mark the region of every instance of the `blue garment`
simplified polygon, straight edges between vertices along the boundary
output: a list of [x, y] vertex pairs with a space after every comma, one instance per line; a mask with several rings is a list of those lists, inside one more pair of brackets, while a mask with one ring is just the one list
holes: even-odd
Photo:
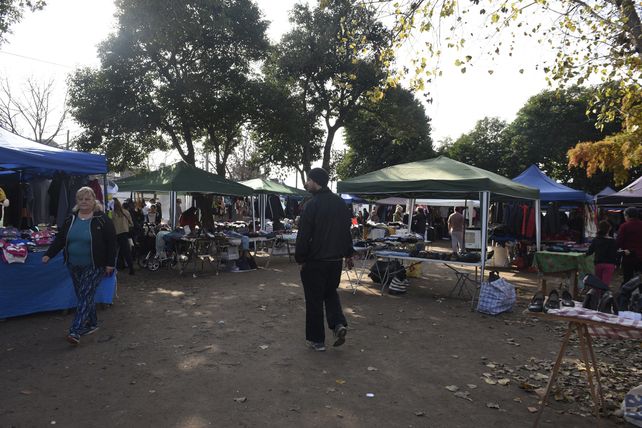
[[91, 230], [90, 232], [91, 219], [83, 220], [78, 217], [77, 216], [68, 233], [67, 240], [67, 244], [68, 264], [76, 266], [88, 266], [92, 265], [91, 250], [92, 252], [91, 239]]
[[73, 323], [69, 331], [71, 334], [80, 336], [89, 329], [97, 327], [97, 318], [95, 300], [96, 289], [103, 279], [105, 271], [104, 267], [80, 266], [69, 265], [69, 271], [71, 276], [78, 302]]

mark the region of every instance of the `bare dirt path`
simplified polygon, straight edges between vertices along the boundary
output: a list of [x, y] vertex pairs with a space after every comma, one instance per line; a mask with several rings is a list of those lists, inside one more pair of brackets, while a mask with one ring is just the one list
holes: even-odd
[[[537, 395], [519, 387], [521, 377], [538, 388], [545, 384], [546, 369], [559, 348], [561, 327], [523, 316], [524, 302], [513, 313], [492, 317], [470, 311], [467, 300], [445, 298], [453, 282], [448, 269], [432, 267], [423, 280], [412, 280], [407, 296], [381, 296], [369, 280], [353, 295], [345, 278], [340, 293], [350, 326], [346, 345], [319, 354], [304, 347], [304, 300], [296, 265], [284, 259], [273, 259], [269, 269], [243, 273], [208, 273], [197, 278], [178, 276], [177, 271], [139, 272], [134, 276], [119, 274], [118, 298], [113, 306], [99, 311], [102, 328], [74, 349], [63, 340], [73, 314], [47, 313], [6, 320], [0, 324], [0, 427], [72, 426], [76, 427], [151, 426], [184, 427], [222, 426], [457, 427], [531, 427], [535, 416], [527, 408], [536, 405]], [[586, 427], [596, 424], [583, 403], [553, 400], [553, 406], [545, 411], [543, 426]], [[510, 280], [523, 287], [522, 295], [531, 296], [535, 278], [509, 275]], [[616, 349], [598, 347], [599, 359], [608, 363]], [[575, 351], [568, 361], [568, 378], [573, 376]], [[614, 426], [621, 422], [612, 416], [603, 426]], [[576, 388], [586, 398], [589, 391]], [[628, 343], [626, 349], [640, 345]]]

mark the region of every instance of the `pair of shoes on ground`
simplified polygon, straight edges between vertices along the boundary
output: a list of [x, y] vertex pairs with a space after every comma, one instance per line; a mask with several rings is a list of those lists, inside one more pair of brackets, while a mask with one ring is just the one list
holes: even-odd
[[548, 312], [548, 310], [559, 309], [561, 306], [566, 307], [574, 307], [574, 303], [571, 295], [567, 290], [563, 290], [561, 297], [561, 300], [558, 290], [552, 290], [549, 294], [548, 298], [545, 303], [543, 292], [539, 291], [534, 295], [527, 309], [531, 312]]
[[[338, 347], [345, 343], [345, 339], [347, 334], [347, 329], [345, 325], [339, 324], [334, 329], [334, 336], [335, 340], [333, 344], [334, 347]], [[325, 344], [322, 342], [314, 342], [308, 341], [307, 343], [310, 348], [316, 351], [321, 352], [326, 350]]]

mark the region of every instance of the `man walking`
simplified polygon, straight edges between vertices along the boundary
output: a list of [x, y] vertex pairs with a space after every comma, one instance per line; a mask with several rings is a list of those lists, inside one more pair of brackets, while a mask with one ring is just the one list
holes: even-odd
[[323, 168], [314, 168], [308, 174], [308, 179], [305, 184], [305, 189], [314, 195], [306, 204], [300, 218], [296, 243], [295, 258], [301, 267], [301, 275], [306, 301], [306, 338], [310, 347], [317, 351], [325, 351], [324, 306], [329, 328], [334, 332], [334, 347], [344, 344], [347, 331], [347, 322], [342, 310], [337, 288], [340, 282], [343, 257], [348, 265], [352, 264], [351, 256], [353, 252], [352, 241], [350, 232], [351, 222], [350, 214], [341, 198], [332, 192], [327, 186], [329, 179], [328, 173]]

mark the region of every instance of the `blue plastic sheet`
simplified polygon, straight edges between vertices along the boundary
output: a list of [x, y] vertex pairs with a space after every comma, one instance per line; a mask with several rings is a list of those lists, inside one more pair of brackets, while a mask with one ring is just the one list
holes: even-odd
[[[76, 308], [77, 302], [71, 279], [61, 254], [50, 260], [48, 264], [43, 264], [41, 260], [44, 253], [29, 253], [25, 264], [17, 263], [8, 264], [0, 261], [0, 318], [5, 318], [47, 311]], [[96, 303], [112, 303], [116, 285], [116, 274], [103, 279], [96, 292]]]

